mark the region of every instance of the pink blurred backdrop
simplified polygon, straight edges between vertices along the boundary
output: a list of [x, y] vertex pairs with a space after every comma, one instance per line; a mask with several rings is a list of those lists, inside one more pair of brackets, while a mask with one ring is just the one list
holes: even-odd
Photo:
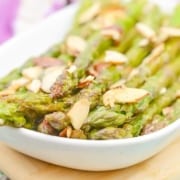
[[[21, 5], [21, 0], [0, 0], [0, 44], [4, 42], [10, 38], [14, 35], [14, 24], [16, 20], [19, 9]], [[51, 5], [47, 10], [48, 11], [44, 14], [44, 18], [45, 17], [50, 14], [51, 14], [56, 11], [64, 7], [64, 6], [69, 4], [75, 0], [52, 0], [52, 4]], [[33, 0], [31, 1], [35, 1], [37, 0]]]

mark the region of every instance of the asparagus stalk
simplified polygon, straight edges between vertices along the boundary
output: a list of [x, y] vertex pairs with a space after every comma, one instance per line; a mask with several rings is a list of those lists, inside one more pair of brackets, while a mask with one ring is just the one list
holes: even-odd
[[96, 107], [97, 103], [98, 105], [99, 100], [104, 92], [108, 89], [109, 86], [115, 82], [121, 77], [121, 73], [120, 73], [118, 68], [115, 66], [110, 66], [105, 69], [99, 75], [87, 88], [83, 88], [77, 95], [75, 98], [75, 101], [82, 98], [87, 98], [89, 100], [91, 107], [91, 109], [95, 107]]
[[[88, 123], [86, 123], [92, 127], [96, 127], [101, 128], [109, 126], [119, 126], [121, 125], [135, 114], [142, 112], [148, 107], [152, 100], [158, 97], [162, 88], [166, 87], [172, 83], [175, 78], [179, 75], [180, 71], [179, 67], [180, 63], [179, 58], [177, 58], [174, 62], [167, 65], [161, 70], [153, 76], [149, 78], [148, 79], [146, 83], [142, 86], [142, 89], [145, 89], [151, 93], [151, 95], [146, 97], [142, 100], [139, 102], [135, 104], [123, 105], [116, 105], [114, 108], [110, 109], [109, 107], [103, 108], [97, 108], [94, 112], [93, 110], [88, 118]], [[110, 117], [112, 118], [106, 118], [109, 111], [111, 113], [112, 111], [117, 112]], [[119, 114], [119, 118], [117, 120], [117, 114]], [[111, 120], [114, 119], [113, 121]]]
[[[142, 13], [142, 17], [138, 20], [140, 21], [151, 27], [156, 31], [158, 30], [158, 28], [162, 22], [163, 18], [162, 13], [159, 8], [160, 7], [154, 6], [156, 5], [151, 5], [151, 7], [148, 6], [150, 5], [146, 5], [149, 7], [145, 7], [144, 9], [148, 8], [149, 10]], [[126, 52], [128, 49], [130, 45], [133, 41], [132, 40], [140, 41], [141, 40], [137, 37], [137, 33], [134, 28], [130, 30], [131, 31], [127, 33], [127, 35], [122, 38], [120, 46], [118, 48], [119, 51], [122, 52]], [[151, 16], [149, 16], [149, 12], [151, 12]], [[133, 38], [136, 37], [135, 39]], [[140, 40], [137, 40], [138, 39]], [[129, 53], [130, 55], [130, 52]]]
[[153, 117], [152, 121], [148, 122], [143, 128], [141, 134], [142, 135], [151, 133], [161, 129], [165, 127], [171, 123], [179, 118], [180, 118], [180, 113], [179, 109], [180, 105], [180, 99], [178, 99], [174, 104], [163, 109], [163, 111], [165, 110], [168, 112], [164, 114], [163, 113], [162, 111], [161, 114], [158, 114]]
[[0, 104], [0, 113], [1, 125], [2, 125], [6, 124], [11, 125], [11, 124], [17, 127], [21, 127], [26, 123], [26, 119], [25, 118], [19, 109], [18, 104], [12, 103], [8, 103], [8, 104], [4, 102], [1, 101]]
[[[97, 81], [96, 81], [89, 86], [89, 87], [82, 90], [81, 90], [77, 99], [84, 97], [88, 98], [90, 100], [92, 107], [95, 107], [98, 101], [100, 96], [109, 86], [115, 82], [116, 78], [113, 77], [117, 74], [117, 76], [116, 76], [117, 78], [119, 73], [114, 72], [116, 71], [108, 70], [108, 68], [105, 72], [99, 75]], [[147, 15], [143, 21], [150, 25], [150, 24], [152, 25], [154, 24], [152, 18], [149, 18], [149, 14], [148, 17]], [[152, 13], [153, 11], [154, 16], [156, 16], [160, 14], [160, 11], [156, 6], [152, 8]], [[154, 25], [154, 27], [159, 26], [160, 22], [161, 22], [162, 16], [159, 16], [159, 18], [156, 18], [156, 25]], [[142, 61], [142, 59], [138, 60], [138, 58], [139, 57], [134, 57], [134, 58], [129, 64], [133, 63], [135, 61]], [[124, 71], [120, 73], [125, 75], [128, 68], [125, 68], [121, 70]], [[124, 47], [124, 42], [122, 42], [121, 41], [120, 46]], [[129, 37], [129, 34], [125, 35], [128, 37]], [[126, 45], [126, 42], [125, 43]]]
[[103, 140], [116, 139], [129, 138], [133, 136], [126, 130], [121, 128], [110, 127], [106, 127], [108, 128], [101, 129], [99, 130], [95, 129], [91, 131], [88, 135], [89, 140], [90, 139], [97, 140]]
[[3, 97], [1, 97], [1, 101], [3, 101], [9, 103], [14, 103], [18, 104], [18, 106], [25, 110], [29, 110], [28, 109], [33, 111], [36, 112], [37, 116], [37, 118], [40, 114], [41, 116], [49, 113], [54, 112], [61, 110], [63, 111], [65, 107], [64, 108], [64, 103], [63, 103], [60, 101], [54, 101], [48, 94], [42, 93], [38, 93], [38, 94], [30, 92], [17, 92], [17, 93]]
[[[121, 73], [117, 73], [116, 71], [112, 71], [112, 70], [108, 68], [105, 72], [99, 75], [97, 80], [93, 83], [87, 88], [81, 90], [79, 94], [77, 99], [84, 98], [88, 98], [91, 103], [91, 107], [95, 107], [96, 104], [98, 104], [99, 98], [107, 89], [107, 88], [115, 82], [116, 79], [117, 81], [118, 74], [121, 75], [126, 74], [129, 72], [129, 68], [127, 65], [127, 67], [122, 69], [121, 72]], [[140, 55], [142, 51], [138, 51], [137, 49], [137, 52], [139, 52], [129, 64], [133, 63], [135, 64], [139, 64], [135, 62], [139, 61], [137, 62], [142, 62], [143, 59], [138, 57]], [[153, 23], [152, 19], [149, 19], [149, 17], [145, 17], [147, 18], [147, 22], [145, 19], [144, 21], [150, 24], [154, 24]], [[162, 17], [161, 19], [161, 15], [156, 22], [160, 24]], [[156, 6], [155, 9], [151, 9], [156, 12], [157, 10]], [[158, 26], [157, 24], [153, 26]], [[147, 68], [149, 65], [148, 63]], [[124, 44], [122, 45], [123, 47], [124, 45]], [[117, 76], [116, 77], [116, 78], [113, 77]], [[119, 45], [121, 46], [121, 44]], [[139, 75], [140, 77], [140, 74]]]
[[[99, 129], [98, 128], [94, 129], [89, 132], [87, 132], [89, 138], [92, 139], [118, 139], [127, 138], [139, 135], [142, 129], [147, 123], [147, 122], [151, 120], [155, 114], [160, 113], [164, 107], [168, 106], [170, 104], [176, 99], [176, 93], [178, 88], [179, 90], [180, 86], [179, 83], [175, 83], [173, 86], [168, 89], [166, 93], [155, 100], [152, 103], [145, 111], [144, 113], [137, 116], [130, 122], [123, 125], [123, 127], [118, 127], [116, 123], [116, 126], [110, 126], [113, 125], [109, 123], [107, 127], [106, 125], [105, 128]], [[178, 108], [179, 108], [179, 103], [178, 101], [175, 105], [175, 111], [173, 112], [174, 118], [172, 119], [176, 119], [180, 116]], [[114, 119], [111, 119], [111, 121], [114, 121]]]
[[83, 53], [75, 60], [74, 64], [77, 69], [76, 70], [74, 73], [69, 73], [67, 69], [61, 76], [60, 76], [52, 87], [51, 92], [52, 97], [55, 98], [61, 97], [66, 94], [66, 95], [71, 93], [72, 91], [73, 90], [77, 88], [78, 84], [80, 79], [85, 76], [86, 72], [86, 70], [90, 64], [91, 63], [106, 49], [112, 45], [112, 41], [108, 38], [106, 38], [98, 33], [96, 33], [89, 41], [88, 45]]
[[[127, 13], [129, 17], [123, 18], [122, 16], [121, 20], [118, 20], [117, 25], [120, 26], [123, 31], [126, 31], [132, 27], [141, 13], [144, 6], [145, 2], [144, 0], [142, 1], [136, 0], [136, 3], [121, 3], [117, 0], [110, 1], [108, 0], [101, 0], [97, 2], [95, 1], [88, 0], [84, 1], [81, 1], [80, 7], [77, 13], [76, 13], [72, 28], [71, 29], [67, 35], [63, 43], [57, 44], [48, 51], [45, 55], [55, 57], [59, 57], [64, 50], [64, 43], [69, 35], [76, 35], [80, 36], [84, 38], [88, 38], [94, 33], [98, 30], [92, 28], [92, 24], [97, 20], [99, 16], [107, 10], [112, 9], [112, 11], [114, 7], [115, 11], [117, 8], [121, 9], [125, 9], [125, 13]], [[98, 6], [99, 4], [100, 11], [97, 15], [97, 17], [92, 16], [92, 20], [91, 17], [90, 20], [85, 23], [81, 24], [80, 20], [84, 14], [92, 8], [96, 6], [97, 5]], [[90, 17], [91, 16], [92, 13], [90, 13]]]
[[[77, 68], [77, 71], [73, 74], [68, 74], [66, 70], [59, 78], [58, 78], [56, 82], [53, 86], [51, 92], [52, 97], [55, 98], [62, 97], [63, 95], [67, 95], [72, 93], [72, 91], [76, 89], [79, 81], [82, 78], [86, 75], [86, 70], [88, 67], [93, 61], [97, 56], [107, 49], [112, 45], [112, 40], [101, 35], [97, 33], [95, 33], [95, 34], [89, 41], [89, 45], [85, 50], [79, 57], [78, 56], [74, 63], [74, 64]], [[122, 25], [124, 21], [125, 23], [125, 19], [129, 19], [129, 15], [125, 17], [123, 22], [122, 20]], [[133, 18], [131, 15], [130, 17]], [[142, 8], [141, 6], [140, 10]]]
[[179, 52], [180, 48], [179, 44], [175, 41], [171, 41], [173, 42], [168, 42], [164, 51], [159, 56], [154, 58], [146, 63], [147, 62], [142, 63], [140, 66], [135, 69], [134, 70], [135, 74], [129, 77], [127, 81], [126, 82], [126, 86], [129, 87], [140, 87], [147, 79], [149, 77], [156, 73], [160, 68], [172, 61], [173, 61], [178, 52]]
[[179, 117], [180, 119], [180, 109], [179, 111], [180, 103], [180, 99], [177, 99], [177, 100], [171, 107], [173, 111], [171, 113], [167, 118], [168, 122], [171, 123], [178, 119]]
[[146, 109], [144, 113], [139, 115], [133, 120], [129, 123], [133, 126], [132, 132], [133, 136], [138, 136], [140, 133], [142, 129], [148, 122], [152, 120], [152, 119], [155, 114], [159, 114], [162, 110], [165, 107], [172, 103], [176, 98], [176, 93], [177, 91], [180, 87], [179, 82], [175, 83], [174, 82], [173, 86], [168, 89], [166, 93], [153, 102], [152, 103], [149, 107], [150, 108]]

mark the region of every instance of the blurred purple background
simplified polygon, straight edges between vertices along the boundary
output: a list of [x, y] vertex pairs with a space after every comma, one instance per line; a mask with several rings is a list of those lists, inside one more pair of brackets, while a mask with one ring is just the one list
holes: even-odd
[[[21, 0], [0, 0], [0, 44], [1, 44], [10, 38], [14, 35], [14, 24], [16, 20], [19, 9], [21, 5]], [[64, 6], [69, 4], [75, 0], [52, 0], [52, 4], [51, 5], [47, 10], [47, 11], [44, 15], [44, 17], [64, 7]], [[35, 1], [37, 0], [33, 0]]]

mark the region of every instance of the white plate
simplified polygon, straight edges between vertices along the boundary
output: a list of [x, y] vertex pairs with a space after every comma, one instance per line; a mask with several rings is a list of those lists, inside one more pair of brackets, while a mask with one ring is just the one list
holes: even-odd
[[[22, 128], [18, 129], [7, 127], [0, 127], [0, 140], [7, 144], [18, 151], [38, 159], [51, 163], [67, 167], [84, 170], [92, 170], [96, 171], [103, 170], [112, 170], [127, 167], [143, 161], [157, 153], [180, 135], [180, 119], [171, 125], [157, 132], [140, 137], [130, 139], [102, 141], [82, 140], [67, 139], [43, 134]], [[42, 23], [34, 30], [25, 34], [15, 38], [0, 48], [0, 66], [1, 68], [0, 75], [3, 75], [13, 68], [20, 65], [28, 58], [35, 55], [38, 55], [48, 49], [52, 45], [62, 39], [64, 35], [67, 31], [72, 21], [73, 16], [77, 8], [77, 5], [73, 5], [57, 13]], [[172, 4], [172, 2], [168, 1]]]

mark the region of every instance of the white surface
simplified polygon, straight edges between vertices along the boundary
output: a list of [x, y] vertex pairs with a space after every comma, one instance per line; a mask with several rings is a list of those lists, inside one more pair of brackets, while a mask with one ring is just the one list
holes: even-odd
[[[77, 169], [88, 170], [111, 170], [126, 167], [140, 162], [152, 156], [160, 151], [176, 138], [180, 135], [180, 119], [171, 125], [157, 132], [144, 136], [135, 138], [119, 140], [98, 141], [86, 140], [78, 140], [55, 137], [24, 129], [16, 129], [8, 127], [0, 127], [0, 139], [11, 147], [23, 153], [36, 158], [55, 164]], [[73, 15], [76, 9], [74, 5], [60, 12], [48, 19], [33, 31], [18, 37], [12, 40], [0, 48], [0, 65], [1, 69], [0, 76], [6, 73], [15, 66], [19, 66], [26, 59], [33, 55], [37, 55], [45, 51], [50, 46], [61, 39], [64, 35], [71, 23]]]
[[[48, 11], [55, 1], [56, 0], [21, 0], [20, 7], [19, 6], [17, 17], [15, 22], [14, 25], [15, 32], [18, 33], [26, 31], [34, 26], [41, 21], [45, 16]], [[60, 0], [58, 1], [62, 1], [64, 0]]]

